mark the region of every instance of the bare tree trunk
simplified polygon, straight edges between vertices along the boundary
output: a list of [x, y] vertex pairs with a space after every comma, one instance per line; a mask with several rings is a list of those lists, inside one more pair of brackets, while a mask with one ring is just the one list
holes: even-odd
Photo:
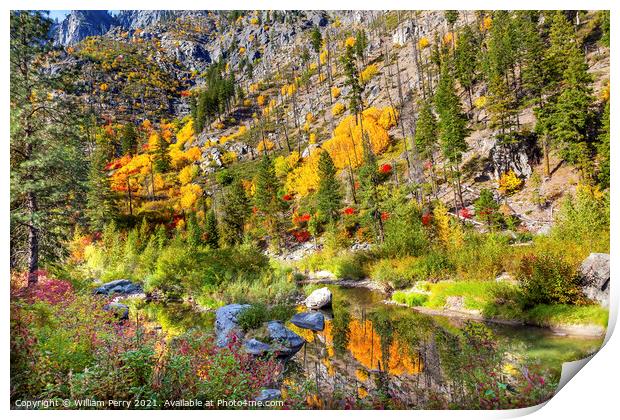
[[38, 279], [39, 257], [39, 230], [34, 224], [34, 216], [38, 209], [36, 197], [32, 191], [27, 194], [27, 207], [30, 214], [30, 222], [28, 226], [28, 286], [31, 286], [37, 283]]

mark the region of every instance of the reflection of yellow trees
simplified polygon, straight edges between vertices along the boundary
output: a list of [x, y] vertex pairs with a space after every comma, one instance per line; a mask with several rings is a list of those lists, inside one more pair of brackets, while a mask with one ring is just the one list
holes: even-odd
[[418, 355], [413, 358], [396, 336], [391, 343], [388, 352], [388, 361], [383, 360], [383, 355], [380, 335], [374, 330], [372, 321], [368, 320], [362, 321], [355, 319], [350, 322], [349, 327], [350, 332], [347, 349], [349, 350], [355, 359], [368, 369], [387, 368], [388, 373], [395, 375], [414, 374], [421, 372], [423, 367], [422, 363]]
[[363, 366], [369, 369], [376, 369], [383, 362], [381, 358], [381, 337], [374, 331], [371, 320], [360, 321], [354, 318], [349, 324], [349, 336], [347, 348], [351, 353], [355, 359], [359, 361]]

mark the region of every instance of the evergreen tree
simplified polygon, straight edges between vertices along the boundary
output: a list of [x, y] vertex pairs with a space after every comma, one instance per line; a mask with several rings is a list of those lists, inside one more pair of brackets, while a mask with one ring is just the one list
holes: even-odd
[[121, 148], [123, 154], [133, 155], [137, 152], [138, 138], [138, 134], [133, 123], [129, 122], [123, 126], [121, 134]]
[[363, 142], [363, 162], [359, 169], [360, 196], [363, 206], [370, 216], [373, 223], [373, 227], [377, 231], [379, 242], [383, 242], [385, 238], [383, 222], [381, 215], [380, 204], [377, 188], [380, 184], [380, 180], [376, 155], [373, 152], [368, 133], [362, 132]]
[[472, 89], [476, 79], [476, 72], [478, 64], [479, 49], [479, 43], [470, 25], [466, 25], [462, 30], [458, 38], [458, 42], [456, 46], [454, 55], [455, 73], [456, 77], [463, 89], [467, 90], [470, 108], [472, 107]]
[[115, 211], [114, 197], [110, 189], [110, 184], [106, 167], [107, 162], [111, 154], [109, 150], [109, 143], [104, 139], [98, 138], [91, 156], [90, 166], [88, 179], [87, 200], [86, 215], [92, 230], [102, 230], [113, 218]]
[[361, 113], [362, 107], [362, 100], [361, 96], [363, 89], [359, 79], [359, 74], [357, 69], [353, 46], [347, 45], [344, 55], [341, 59], [343, 64], [345, 77], [346, 77], [345, 83], [349, 86], [350, 90], [348, 95], [350, 112], [357, 117]]
[[480, 193], [479, 198], [474, 201], [474, 206], [476, 214], [476, 218], [487, 225], [490, 229], [498, 226], [501, 220], [501, 216], [498, 211], [499, 205], [493, 196], [493, 193], [487, 189], [482, 189]]
[[366, 63], [366, 57], [365, 53], [368, 46], [368, 39], [366, 33], [363, 29], [357, 30], [355, 45], [354, 44], [355, 54], [362, 63]]
[[214, 210], [210, 209], [206, 214], [205, 223], [205, 227], [204, 229], [207, 236], [206, 243], [213, 249], [219, 248], [219, 238], [217, 218]]
[[598, 178], [599, 182], [603, 188], [609, 188], [610, 184], [610, 105], [607, 101], [602, 119], [603, 125], [599, 138], [599, 143], [597, 147], [599, 158], [599, 169]]
[[250, 212], [250, 203], [242, 184], [240, 180], [235, 180], [225, 189], [221, 207], [221, 215], [220, 222], [218, 226], [219, 230], [219, 238], [224, 245], [230, 246], [242, 243], [244, 236], [244, 228]]
[[187, 243], [191, 248], [195, 248], [199, 247], [202, 243], [202, 229], [197, 220], [196, 214], [193, 212], [188, 216], [187, 227], [187, 240], [186, 238]]
[[281, 243], [281, 214], [285, 207], [285, 203], [279, 195], [280, 186], [280, 182], [276, 175], [272, 159], [268, 155], [264, 155], [259, 165], [258, 172], [256, 176], [256, 189], [254, 197], [254, 201], [257, 208], [260, 212], [265, 223], [268, 231], [278, 250], [280, 249]]
[[587, 71], [587, 66], [584, 55], [575, 50], [567, 59], [568, 65], [565, 71], [562, 86], [562, 90], [553, 109], [551, 117], [551, 135], [560, 147], [561, 156], [569, 162], [578, 165], [585, 170], [590, 161], [587, 139], [589, 123], [591, 122], [591, 113], [590, 109], [593, 103], [592, 90], [590, 86], [591, 77]]
[[465, 140], [467, 133], [467, 121], [462, 111], [460, 100], [455, 91], [454, 80], [449, 68], [449, 61], [445, 61], [442, 65], [442, 70], [435, 98], [436, 107], [439, 117], [439, 137], [441, 149], [443, 156], [450, 166], [451, 176], [453, 180], [454, 200], [455, 210], [457, 207], [457, 195], [462, 205], [463, 205], [462, 193], [460, 183], [460, 164], [462, 159], [462, 155], [467, 149], [467, 144]]
[[321, 218], [324, 222], [331, 223], [337, 221], [342, 204], [342, 195], [340, 189], [340, 185], [336, 175], [337, 170], [331, 157], [327, 151], [322, 151], [318, 163], [318, 170], [319, 184], [316, 195], [317, 207]]
[[416, 124], [415, 139], [415, 147], [420, 157], [425, 160], [434, 161], [434, 154], [437, 149], [437, 144], [438, 132], [437, 121], [433, 113], [429, 100], [422, 103]]
[[[10, 262], [12, 268], [27, 270], [29, 285], [37, 283], [39, 265], [59, 259], [66, 251], [64, 245], [72, 233], [72, 227], [82, 221], [85, 185], [88, 172], [83, 153], [84, 147], [81, 111], [71, 92], [75, 84], [69, 80], [67, 71], [52, 71], [47, 55], [52, 45], [49, 37], [51, 22], [41, 11], [10, 11], [10, 69], [11, 73], [10, 96], [10, 160], [11, 192], [10, 196], [11, 250]], [[61, 90], [63, 95], [54, 95]]]
[[454, 83], [454, 79], [449, 69], [449, 62], [445, 62], [442, 66], [442, 70], [440, 79], [435, 97], [436, 108], [439, 116], [439, 136], [443, 157], [453, 164], [459, 164], [467, 147], [465, 140], [467, 133], [467, 121], [462, 111], [460, 100], [456, 93]]
[[164, 136], [159, 136], [157, 147], [155, 151], [154, 167], [156, 171], [160, 173], [164, 173], [170, 170], [171, 159], [169, 155], [168, 150], [169, 145], [167, 141], [162, 137]]

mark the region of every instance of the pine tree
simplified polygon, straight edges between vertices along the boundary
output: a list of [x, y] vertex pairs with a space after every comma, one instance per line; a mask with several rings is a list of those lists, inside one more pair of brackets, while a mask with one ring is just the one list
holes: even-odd
[[[39, 265], [59, 259], [67, 251], [64, 245], [72, 233], [72, 227], [82, 222], [85, 185], [88, 172], [83, 153], [83, 121], [80, 108], [71, 93], [74, 85], [69, 79], [67, 71], [53, 72], [46, 57], [51, 48], [50, 30], [51, 22], [41, 11], [10, 11], [10, 69], [11, 73], [10, 96], [10, 160], [11, 192], [10, 196], [11, 250], [10, 262], [12, 268], [27, 270], [29, 285], [37, 283]], [[64, 95], [53, 95], [59, 91], [64, 91]]]
[[321, 66], [320, 55], [323, 39], [319, 28], [315, 26], [311, 33], [311, 45], [313, 50], [317, 56], [317, 63], [319, 75], [320, 78], [321, 70]]
[[444, 61], [438, 86], [435, 98], [436, 107], [439, 117], [439, 136], [440, 144], [443, 156], [450, 166], [451, 175], [454, 182], [453, 188], [455, 209], [457, 208], [457, 195], [462, 205], [463, 205], [462, 193], [460, 183], [460, 164], [462, 159], [462, 155], [467, 149], [467, 144], [465, 140], [467, 133], [467, 121], [462, 111], [460, 100], [455, 91], [454, 80], [449, 68], [450, 62]]
[[318, 163], [318, 170], [319, 184], [316, 195], [317, 207], [322, 221], [328, 223], [332, 223], [337, 221], [342, 204], [342, 196], [338, 179], [336, 177], [336, 168], [331, 157], [327, 151], [322, 151]]
[[436, 108], [439, 116], [439, 136], [443, 157], [453, 164], [459, 164], [467, 147], [465, 140], [467, 133], [467, 121], [462, 111], [460, 100], [455, 91], [454, 79], [449, 69], [449, 62], [445, 62], [442, 66], [442, 70], [440, 79], [435, 97]]
[[603, 188], [609, 188], [610, 184], [610, 105], [607, 101], [602, 118], [603, 126], [599, 138], [599, 143], [597, 148], [599, 159], [599, 169], [598, 178], [599, 182]]
[[101, 231], [112, 219], [116, 210], [114, 201], [114, 197], [110, 189], [110, 184], [106, 167], [108, 159], [111, 154], [108, 148], [109, 143], [104, 139], [98, 138], [91, 157], [88, 182], [86, 216], [89, 222], [91, 229]]
[[169, 145], [167, 141], [163, 137], [159, 135], [157, 147], [155, 151], [154, 167], [157, 172], [162, 173], [168, 172], [170, 169], [171, 159], [168, 150]]
[[137, 152], [138, 139], [138, 135], [133, 123], [129, 122], [123, 126], [123, 129], [121, 135], [121, 148], [123, 154], [133, 155]]
[[225, 189], [221, 206], [221, 217], [218, 225], [219, 231], [219, 237], [223, 245], [230, 246], [242, 243], [244, 238], [244, 228], [250, 212], [250, 203], [242, 184], [240, 180], [235, 180]]
[[256, 191], [254, 197], [254, 201], [257, 208], [266, 224], [268, 232], [271, 235], [272, 241], [275, 240], [275, 246], [279, 251], [281, 247], [282, 213], [285, 207], [285, 203], [278, 194], [281, 187], [279, 179], [276, 176], [272, 159], [268, 155], [264, 155], [259, 165], [258, 172], [256, 176]]
[[438, 130], [436, 117], [434, 116], [429, 100], [422, 103], [416, 124], [415, 139], [415, 147], [420, 157], [425, 160], [434, 161], [434, 155], [437, 149]]
[[186, 239], [188, 246], [195, 249], [202, 245], [202, 229], [197, 220], [196, 214], [192, 212], [188, 217], [187, 226], [187, 239]]
[[207, 236], [206, 243], [213, 249], [219, 248], [219, 238], [217, 218], [214, 210], [210, 209], [206, 215], [205, 221], [205, 225], [204, 229]]
[[345, 83], [349, 86], [350, 90], [348, 95], [350, 112], [357, 117], [361, 113], [362, 107], [362, 97], [361, 97], [363, 89], [359, 79], [359, 74], [357, 69], [353, 46], [347, 44], [345, 52], [341, 60], [344, 68], [344, 72], [346, 79]]
[[378, 235], [379, 242], [383, 242], [385, 238], [383, 222], [381, 215], [380, 204], [377, 188], [380, 183], [377, 160], [376, 156], [372, 149], [368, 133], [362, 132], [363, 142], [363, 162], [359, 169], [359, 173], [360, 195], [363, 206], [370, 216]]
[[365, 53], [368, 46], [368, 40], [365, 30], [361, 29], [357, 31], [355, 45], [354, 44], [355, 54], [362, 63], [366, 63], [366, 57]]
[[476, 72], [478, 64], [478, 59], [480, 51], [479, 43], [475, 36], [474, 32], [470, 26], [466, 25], [462, 30], [458, 38], [458, 42], [456, 46], [454, 55], [455, 73], [456, 77], [463, 89], [467, 90], [470, 108], [472, 107], [472, 88], [476, 79]]
[[486, 224], [490, 229], [498, 226], [502, 216], [498, 213], [499, 205], [493, 196], [493, 193], [487, 189], [482, 189], [480, 193], [479, 198], [475, 200], [474, 205], [477, 219]]

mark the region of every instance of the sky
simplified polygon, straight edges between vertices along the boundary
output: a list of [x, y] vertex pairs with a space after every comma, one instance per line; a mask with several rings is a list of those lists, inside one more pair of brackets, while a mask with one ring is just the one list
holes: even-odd
[[[61, 21], [72, 11], [68, 10], [50, 10], [50, 17], [53, 21], [54, 20], [58, 19], [58, 21]], [[116, 10], [109, 10], [109, 12], [113, 15], [117, 14], [120, 11]]]

